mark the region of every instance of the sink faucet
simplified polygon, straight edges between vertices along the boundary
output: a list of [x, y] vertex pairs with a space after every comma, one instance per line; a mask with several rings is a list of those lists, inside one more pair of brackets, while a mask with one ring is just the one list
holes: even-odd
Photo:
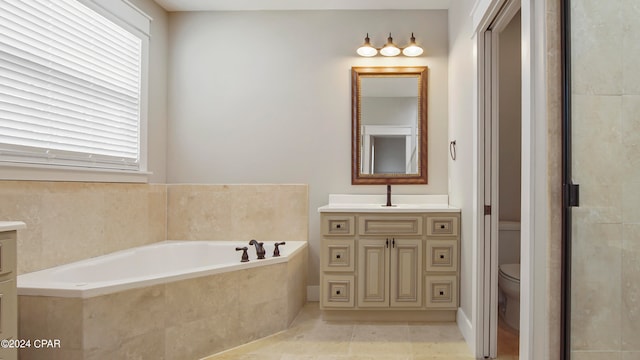
[[392, 206], [391, 201], [391, 185], [389, 184], [387, 184], [386, 201], [386, 205], [387, 207], [391, 207]]
[[266, 252], [263, 245], [263, 242], [259, 242], [254, 239], [252, 239], [249, 243], [249, 245], [255, 245], [257, 255], [257, 259], [265, 259], [265, 254]]

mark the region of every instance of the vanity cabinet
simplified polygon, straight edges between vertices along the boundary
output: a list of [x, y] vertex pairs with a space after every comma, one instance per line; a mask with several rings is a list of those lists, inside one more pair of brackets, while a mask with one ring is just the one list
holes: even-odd
[[[321, 263], [320, 308], [326, 312], [333, 310], [361, 312], [389, 310], [397, 317], [399, 310], [435, 315], [415, 318], [419, 320], [436, 320], [440, 321], [454, 319], [458, 304], [458, 290], [459, 284], [458, 256], [460, 216], [457, 212], [374, 213], [368, 212], [339, 213], [321, 213], [322, 236], [320, 258]], [[437, 316], [448, 311], [447, 317]]]
[[395, 216], [365, 215], [358, 215], [358, 231], [359, 237], [357, 241], [358, 265], [358, 282], [357, 303], [359, 308], [389, 308], [422, 307], [422, 246], [423, 220], [422, 216], [408, 215]]
[[[13, 340], [17, 339], [17, 309], [16, 262], [16, 253], [17, 231], [13, 229], [19, 226], [0, 222], [0, 340]], [[17, 348], [3, 347], [0, 350], [0, 359], [17, 359]]]

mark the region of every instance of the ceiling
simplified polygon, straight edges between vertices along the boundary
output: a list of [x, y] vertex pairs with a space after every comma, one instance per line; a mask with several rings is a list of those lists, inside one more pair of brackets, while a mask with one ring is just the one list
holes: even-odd
[[153, 0], [168, 11], [232, 11], [255, 10], [364, 10], [368, 9], [373, 10], [411, 9], [428, 10], [448, 9], [451, 0]]

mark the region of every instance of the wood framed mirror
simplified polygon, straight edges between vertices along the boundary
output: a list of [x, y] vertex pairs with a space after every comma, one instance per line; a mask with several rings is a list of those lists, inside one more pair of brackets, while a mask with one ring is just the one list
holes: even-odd
[[352, 185], [374, 184], [428, 184], [427, 167], [428, 163], [427, 148], [427, 67], [352, 67]]

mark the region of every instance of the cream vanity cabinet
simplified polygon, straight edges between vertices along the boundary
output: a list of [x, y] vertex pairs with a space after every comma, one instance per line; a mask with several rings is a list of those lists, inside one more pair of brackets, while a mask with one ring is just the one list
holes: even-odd
[[[443, 320], [454, 319], [458, 304], [459, 271], [458, 258], [460, 215], [458, 211], [436, 212], [431, 211], [409, 212], [349, 212], [321, 211], [321, 224], [322, 238], [320, 258], [321, 263], [320, 308], [326, 312], [333, 310], [352, 310], [359, 312], [386, 310], [396, 311], [392, 316], [396, 316], [398, 310], [414, 310], [437, 315], [419, 320]], [[447, 316], [436, 316], [449, 309]]]
[[[17, 320], [18, 313], [17, 309], [16, 260], [16, 252], [17, 230], [25, 227], [24, 223], [18, 222], [4, 222], [0, 221], [0, 340], [16, 340], [18, 335], [17, 330]], [[17, 350], [15, 346], [13, 347], [0, 347], [0, 359], [4, 360], [11, 359], [17, 359]]]
[[423, 241], [421, 237], [423, 228], [421, 216], [363, 215], [358, 215], [357, 266], [357, 304], [359, 308], [418, 308], [422, 306], [422, 249]]

